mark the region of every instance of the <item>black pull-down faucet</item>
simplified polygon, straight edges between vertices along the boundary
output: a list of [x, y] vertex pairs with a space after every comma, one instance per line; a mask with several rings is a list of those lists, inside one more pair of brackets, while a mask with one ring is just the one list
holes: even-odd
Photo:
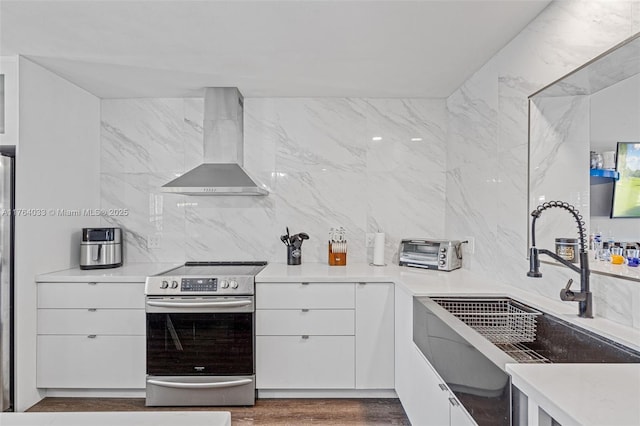
[[[565, 202], [559, 201], [550, 201], [539, 205], [531, 214], [533, 217], [531, 228], [531, 241], [532, 245], [530, 249], [530, 269], [526, 276], [540, 278], [542, 274], [539, 269], [540, 264], [539, 259], [539, 254], [545, 254], [556, 260], [576, 272], [580, 275], [580, 292], [575, 292], [569, 289], [573, 281], [571, 278], [565, 287], [560, 292], [560, 298], [564, 301], [575, 301], [579, 303], [579, 311], [578, 316], [586, 318], [593, 318], [592, 297], [589, 286], [589, 281], [590, 271], [588, 261], [588, 255], [585, 238], [586, 235], [585, 224], [582, 217], [577, 209]], [[544, 210], [557, 207], [561, 208], [572, 214], [578, 226], [579, 240], [579, 254], [580, 268], [562, 258], [555, 253], [549, 250], [536, 248], [535, 237], [535, 227], [536, 221]]]

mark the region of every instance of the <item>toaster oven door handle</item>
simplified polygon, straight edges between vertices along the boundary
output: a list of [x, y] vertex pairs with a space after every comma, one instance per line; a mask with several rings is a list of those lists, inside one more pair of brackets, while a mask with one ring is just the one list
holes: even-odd
[[146, 383], [163, 387], [183, 389], [197, 389], [218, 388], [222, 388], [240, 386], [252, 383], [253, 379], [245, 379], [217, 382], [193, 383], [176, 382], [148, 379]]
[[233, 300], [235, 301], [199, 302], [181, 302], [159, 301], [147, 301], [148, 306], [156, 307], [179, 308], [205, 308], [228, 307], [239, 307], [251, 305], [253, 303], [252, 300]]

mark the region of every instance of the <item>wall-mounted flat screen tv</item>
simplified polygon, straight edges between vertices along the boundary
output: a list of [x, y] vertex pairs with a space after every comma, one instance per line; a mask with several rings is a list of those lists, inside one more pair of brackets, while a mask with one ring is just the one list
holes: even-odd
[[611, 214], [611, 218], [640, 218], [640, 142], [618, 142], [617, 146], [616, 165], [616, 169], [619, 174], [619, 180], [614, 182], [613, 200]]

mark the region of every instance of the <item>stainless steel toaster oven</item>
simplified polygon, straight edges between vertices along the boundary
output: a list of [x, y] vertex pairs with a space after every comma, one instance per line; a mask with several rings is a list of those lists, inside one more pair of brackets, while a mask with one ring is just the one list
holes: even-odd
[[399, 251], [399, 265], [446, 271], [456, 270], [462, 266], [462, 242], [455, 240], [415, 239], [402, 239]]

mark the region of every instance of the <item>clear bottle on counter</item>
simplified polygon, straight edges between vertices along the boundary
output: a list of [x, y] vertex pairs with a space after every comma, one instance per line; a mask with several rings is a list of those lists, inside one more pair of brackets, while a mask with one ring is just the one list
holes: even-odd
[[615, 245], [615, 239], [611, 231], [610, 230], [609, 235], [607, 241], [607, 247], [610, 249], [614, 247]]
[[602, 238], [601, 234], [599, 230], [596, 230], [594, 237], [595, 260], [600, 260], [600, 258], [602, 254], [603, 246]]

